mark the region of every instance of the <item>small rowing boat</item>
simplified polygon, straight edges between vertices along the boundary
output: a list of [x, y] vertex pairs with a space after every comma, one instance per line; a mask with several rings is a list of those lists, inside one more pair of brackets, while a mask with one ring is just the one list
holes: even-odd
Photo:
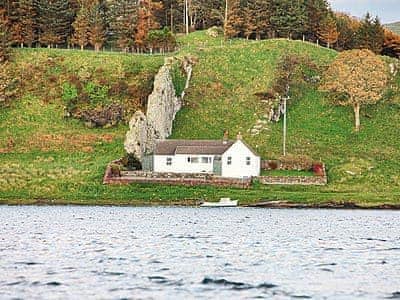
[[205, 202], [200, 205], [200, 207], [237, 207], [238, 205], [238, 200], [232, 200], [229, 198], [221, 198], [219, 202]]

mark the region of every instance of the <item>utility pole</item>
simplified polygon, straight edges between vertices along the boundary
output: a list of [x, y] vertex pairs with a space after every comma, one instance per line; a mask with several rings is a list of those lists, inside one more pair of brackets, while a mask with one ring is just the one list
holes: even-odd
[[283, 112], [284, 116], [283, 123], [283, 156], [286, 156], [286, 150], [287, 132], [287, 100], [291, 99], [290, 98], [289, 94], [290, 88], [290, 87], [288, 84], [286, 88], [286, 93], [283, 98], [284, 101], [283, 106]]
[[228, 0], [225, 0], [225, 7], [224, 22], [224, 35], [226, 39], [226, 28], [228, 20], [228, 11], [229, 9], [228, 4]]
[[287, 115], [286, 117], [287, 109], [287, 98], [285, 95], [284, 100], [283, 108], [284, 112], [283, 129], [283, 156], [286, 156], [286, 145], [287, 127]]
[[190, 34], [189, 33], [189, 9], [188, 0], [185, 0], [185, 23], [186, 35]]

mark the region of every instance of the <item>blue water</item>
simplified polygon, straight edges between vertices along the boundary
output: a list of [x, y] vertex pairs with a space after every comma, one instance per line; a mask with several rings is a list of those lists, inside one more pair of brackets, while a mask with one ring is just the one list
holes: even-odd
[[400, 298], [400, 212], [390, 211], [290, 210], [278, 210], [235, 208], [231, 209], [165, 208], [93, 207], [0, 207], [0, 299], [194, 299], [247, 299], [262, 298], [289, 299], [367, 299]]

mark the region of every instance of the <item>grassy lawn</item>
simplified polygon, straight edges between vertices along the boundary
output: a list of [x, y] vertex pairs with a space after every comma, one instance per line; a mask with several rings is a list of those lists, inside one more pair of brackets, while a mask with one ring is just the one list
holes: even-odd
[[[2, 108], [0, 114], [0, 203], [118, 204], [122, 205], [192, 203], [196, 199], [216, 200], [223, 196], [238, 199], [244, 204], [264, 200], [287, 200], [304, 203], [317, 203], [330, 201], [353, 202], [368, 206], [378, 203], [400, 203], [400, 141], [398, 137], [400, 130], [400, 111], [398, 106], [383, 102], [375, 106], [362, 107], [362, 131], [358, 134], [353, 131], [353, 117], [351, 108], [333, 106], [314, 86], [295, 86], [288, 110], [288, 152], [293, 155], [307, 155], [316, 160], [322, 160], [327, 164], [329, 185], [321, 187], [281, 186], [263, 186], [257, 183], [251, 190], [224, 189], [209, 187], [175, 187], [150, 185], [104, 186], [102, 180], [106, 163], [124, 155], [123, 142], [129, 125], [123, 124], [107, 129], [88, 129], [78, 120], [64, 119], [60, 86], [71, 74], [90, 75], [94, 81], [115, 82], [122, 79], [132, 86], [140, 84], [149, 74], [154, 74], [163, 62], [164, 57], [82, 51], [24, 49], [16, 51], [15, 66], [25, 84], [19, 98], [8, 108]], [[198, 58], [184, 108], [177, 115], [172, 138], [192, 138], [219, 139], [227, 128], [233, 137], [240, 131], [248, 143], [265, 159], [278, 159], [281, 155], [282, 123], [267, 123], [259, 135], [251, 135], [250, 130], [266, 113], [264, 104], [253, 94], [266, 91], [273, 82], [277, 59], [287, 52], [308, 56], [319, 65], [325, 66], [336, 56], [336, 52], [307, 43], [285, 40], [251, 41], [237, 40], [226, 42], [220, 38], [209, 38], [202, 31], [180, 38], [181, 48], [179, 55], [191, 54]], [[129, 101], [128, 97], [122, 95], [120, 101]], [[287, 175], [301, 175], [287, 171]], [[282, 175], [274, 171], [273, 175]]]

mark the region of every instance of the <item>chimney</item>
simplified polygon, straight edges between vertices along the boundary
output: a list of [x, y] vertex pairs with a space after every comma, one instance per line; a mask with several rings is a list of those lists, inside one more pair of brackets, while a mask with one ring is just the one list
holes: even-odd
[[224, 131], [223, 140], [223, 144], [227, 144], [227, 143], [229, 139], [229, 134], [228, 130], [226, 130]]
[[243, 138], [242, 134], [240, 133], [242, 132], [238, 132], [237, 136], [237, 140], [242, 140]]

